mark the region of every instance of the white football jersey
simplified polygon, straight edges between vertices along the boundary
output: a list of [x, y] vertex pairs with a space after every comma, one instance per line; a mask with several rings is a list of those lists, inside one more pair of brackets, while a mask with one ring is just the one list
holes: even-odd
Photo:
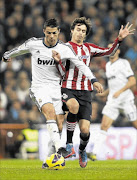
[[[128, 77], [133, 76], [134, 76], [134, 72], [133, 72], [129, 63], [126, 59], [123, 59], [119, 58], [119, 59], [114, 62], [115, 63], [107, 62], [106, 67], [106, 76], [108, 81], [108, 85], [109, 91], [108, 100], [114, 99], [113, 98], [113, 96], [115, 92], [116, 92], [125, 86], [128, 81]], [[127, 89], [127, 90], [120, 94], [120, 96], [115, 100], [119, 101], [123, 101], [121, 102], [128, 100], [134, 99], [134, 97], [133, 92], [129, 89]]]
[[81, 72], [91, 80], [91, 79], [95, 79], [95, 77], [88, 67], [79, 59], [77, 57], [75, 53], [70, 46], [68, 46], [64, 43], [60, 41], [58, 41], [56, 45], [54, 47], [50, 47], [46, 46], [44, 42], [44, 38], [36, 38], [34, 37], [26, 41], [25, 42], [25, 43], [9, 51], [5, 52], [3, 56], [7, 59], [15, 57], [23, 54], [30, 53], [31, 53], [32, 57], [31, 56], [32, 72], [32, 87], [37, 87], [43, 85], [52, 81], [53, 84], [59, 84], [60, 82], [61, 77], [56, 66], [56, 64], [53, 58], [52, 57], [52, 50], [54, 50], [60, 53], [62, 62], [66, 61], [68, 59], [74, 63]]

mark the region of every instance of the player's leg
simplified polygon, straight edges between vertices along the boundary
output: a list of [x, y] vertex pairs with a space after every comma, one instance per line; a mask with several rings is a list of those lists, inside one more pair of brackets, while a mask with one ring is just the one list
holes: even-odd
[[63, 126], [64, 118], [64, 114], [60, 114], [58, 115], [57, 116], [57, 123], [59, 131], [60, 137], [61, 138]]
[[[57, 88], [53, 87], [52, 88], [52, 101], [55, 109], [56, 117], [57, 122], [59, 126], [58, 127], [58, 132], [60, 143], [61, 141], [60, 137], [63, 126], [64, 116], [64, 112], [62, 108], [63, 102], [62, 104], [61, 93], [61, 89], [56, 87]], [[65, 151], [67, 150], [61, 146], [58, 150], [57, 153], [59, 154], [63, 154], [61, 155], [65, 158], [68, 158], [69, 156], [69, 152]], [[56, 146], [55, 147], [56, 149]]]
[[[59, 87], [50, 87], [49, 83], [47, 87], [46, 85], [43, 87], [35, 89], [31, 89], [30, 94], [30, 96], [34, 102], [35, 102], [39, 109], [43, 114], [45, 117], [47, 121], [46, 120], [47, 131], [49, 132], [51, 140], [53, 143], [55, 147], [56, 152], [61, 153], [65, 158], [68, 154], [68, 152], [64, 149], [66, 148], [62, 148], [61, 143], [59, 132], [59, 131], [56, 120], [57, 118], [56, 114], [63, 114], [62, 107], [61, 95], [61, 91]], [[57, 92], [52, 92], [55, 91]], [[56, 93], [56, 98], [55, 96]], [[54, 95], [54, 99], [53, 97]]]
[[69, 111], [67, 117], [66, 126], [67, 130], [67, 134], [66, 149], [69, 153], [70, 151], [70, 156], [74, 156], [75, 157], [76, 155], [73, 147], [73, 143], [72, 140], [74, 132], [77, 122], [77, 115], [79, 108], [79, 104], [77, 100], [75, 98], [75, 91], [64, 88], [62, 88], [62, 99], [63, 101], [66, 105]]
[[59, 130], [56, 122], [56, 115], [55, 110], [53, 104], [49, 103], [45, 104], [44, 104], [41, 109], [42, 109], [42, 112], [47, 120], [46, 124], [48, 132], [49, 132], [51, 140], [53, 141], [53, 143], [55, 146], [56, 151], [58, 151], [58, 150], [61, 146], [60, 138], [59, 134]]
[[130, 101], [125, 102], [123, 106], [124, 112], [129, 121], [131, 121], [135, 129], [136, 128], [137, 130], [137, 110], [134, 100], [130, 100]]
[[105, 141], [107, 137], [107, 131], [112, 124], [114, 120], [116, 120], [119, 114], [119, 109], [117, 108], [117, 104], [112, 104], [112, 101], [111, 103], [107, 102], [107, 103], [103, 109], [102, 113], [103, 115], [102, 121], [101, 123], [101, 127], [99, 133], [97, 134], [93, 149], [91, 154], [90, 155], [90, 159], [94, 161], [96, 160], [96, 156], [99, 152], [101, 146]]
[[86, 167], [87, 163], [87, 157], [86, 150], [85, 150], [87, 145], [89, 141], [90, 135], [90, 121], [83, 119], [82, 118], [79, 122], [80, 132], [80, 138], [79, 153], [79, 163], [82, 168]]
[[80, 131], [80, 137], [79, 154], [79, 162], [80, 166], [84, 168], [87, 164], [87, 160], [86, 147], [89, 141], [90, 135], [90, 122], [91, 118], [90, 117], [92, 110], [90, 96], [91, 98], [91, 93], [89, 92], [85, 93], [87, 92], [80, 92], [84, 94], [79, 98], [80, 106], [78, 114], [79, 125]]
[[[66, 149], [69, 153], [70, 151], [70, 157], [74, 157], [76, 156], [73, 145], [73, 136], [74, 132], [77, 122], [77, 114], [74, 114], [74, 111], [70, 111], [72, 112], [69, 111], [67, 117], [66, 126], [67, 130], [67, 134]], [[69, 104], [68, 108], [69, 110], [69, 106], [71, 110], [76, 106], [74, 105], [72, 109], [72, 105], [76, 100], [73, 98], [72, 98], [68, 100], [66, 104], [67, 105]], [[77, 102], [76, 103], [77, 105]]]
[[89, 159], [93, 160], [91, 161], [95, 161], [97, 160], [97, 156], [96, 156], [98, 153], [102, 144], [104, 143], [107, 137], [107, 131], [111, 125], [112, 125], [113, 121], [112, 119], [105, 115], [104, 115], [102, 119], [101, 128], [98, 134], [97, 135], [95, 143], [93, 149], [91, 153], [87, 153]]

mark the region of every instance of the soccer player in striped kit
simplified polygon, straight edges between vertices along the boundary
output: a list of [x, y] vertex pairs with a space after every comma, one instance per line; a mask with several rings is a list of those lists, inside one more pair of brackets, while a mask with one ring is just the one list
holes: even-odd
[[[79, 163], [82, 168], [86, 167], [87, 163], [87, 155], [85, 149], [88, 143], [90, 135], [90, 117], [92, 113], [91, 100], [91, 92], [93, 89], [91, 82], [86, 78], [84, 74], [80, 72], [74, 64], [68, 60], [64, 66], [60, 63], [58, 68], [62, 68], [62, 72], [64, 71], [65, 74], [62, 81], [62, 101], [66, 104], [69, 111], [67, 118], [67, 135], [66, 150], [69, 151], [71, 156], [76, 156], [73, 145], [72, 140], [73, 134], [77, 121], [79, 122], [80, 134], [79, 158]], [[134, 29], [131, 29], [132, 25], [127, 24], [124, 29], [122, 25], [118, 36], [114, 42], [111, 47], [103, 48], [91, 43], [84, 42], [84, 40], [89, 33], [91, 28], [91, 24], [90, 20], [83, 17], [80, 18], [76, 18], [73, 22], [71, 26], [71, 34], [72, 38], [67, 44], [73, 49], [81, 61], [82, 61], [88, 66], [90, 65], [92, 57], [106, 56], [110, 56], [116, 51], [119, 46], [120, 42], [127, 36], [133, 33]], [[58, 53], [54, 52], [54, 57], [58, 62], [60, 58]]]

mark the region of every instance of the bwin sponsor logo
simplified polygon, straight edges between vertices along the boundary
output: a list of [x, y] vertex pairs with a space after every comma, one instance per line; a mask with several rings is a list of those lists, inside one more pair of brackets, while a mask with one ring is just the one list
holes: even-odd
[[49, 60], [41, 60], [39, 57], [38, 60], [38, 64], [41, 65], [55, 65], [55, 61], [53, 59]]

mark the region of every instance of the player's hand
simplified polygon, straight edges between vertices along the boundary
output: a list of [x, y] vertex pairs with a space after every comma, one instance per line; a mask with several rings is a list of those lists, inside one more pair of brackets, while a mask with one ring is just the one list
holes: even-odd
[[[133, 24], [130, 25], [129, 22], [126, 25], [124, 29], [124, 26], [122, 25], [120, 31], [119, 31], [118, 39], [121, 41], [126, 37], [129, 35], [134, 34], [135, 29], [132, 28], [132, 26]], [[131, 29], [132, 28], [132, 29]]]
[[121, 93], [120, 89], [119, 92], [118, 90], [115, 94], [114, 92], [113, 98], [118, 98]]
[[3, 57], [2, 56], [2, 61], [5, 62], [10, 62], [11, 61], [11, 57], [10, 59], [6, 59]]
[[98, 93], [102, 93], [103, 91], [104, 90], [102, 85], [98, 82], [94, 82], [93, 85], [93, 86], [97, 91]]
[[60, 63], [59, 62], [61, 59], [61, 57], [59, 53], [54, 50], [52, 50], [52, 56], [54, 59], [56, 63]]

